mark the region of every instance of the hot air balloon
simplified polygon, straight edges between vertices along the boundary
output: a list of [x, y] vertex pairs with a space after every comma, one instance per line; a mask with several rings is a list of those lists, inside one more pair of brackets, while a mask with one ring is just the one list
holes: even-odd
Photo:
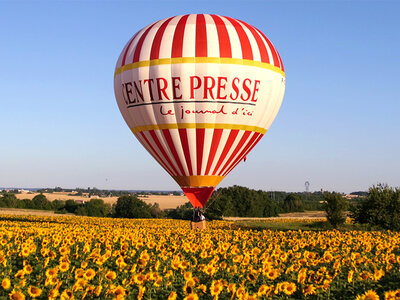
[[195, 208], [202, 208], [222, 179], [242, 161], [264, 135], [276, 116], [281, 105], [285, 88], [285, 75], [282, 61], [276, 49], [265, 35], [258, 29], [242, 21], [228, 17], [209, 14], [191, 14], [167, 18], [154, 23], [137, 32], [127, 43], [123, 49], [117, 62], [114, 77], [114, 87], [116, 99], [120, 110], [127, 124], [138, 140], [179, 185]]

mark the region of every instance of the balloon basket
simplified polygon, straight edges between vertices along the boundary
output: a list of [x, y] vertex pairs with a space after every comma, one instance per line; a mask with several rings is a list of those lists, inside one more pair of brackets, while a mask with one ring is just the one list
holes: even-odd
[[194, 230], [202, 230], [206, 229], [206, 222], [207, 221], [203, 220], [198, 222], [193, 222], [192, 220], [191, 225], [191, 229]]

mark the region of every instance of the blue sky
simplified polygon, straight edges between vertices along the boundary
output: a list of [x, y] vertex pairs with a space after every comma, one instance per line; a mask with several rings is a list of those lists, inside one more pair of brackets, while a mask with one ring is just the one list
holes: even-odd
[[0, 187], [92, 187], [112, 189], [140, 189], [179, 190], [178, 186], [141, 146], [130, 132], [119, 112], [113, 93], [113, 75], [116, 61], [124, 45], [133, 34], [150, 23], [171, 16], [190, 13], [213, 13], [237, 18], [257, 27], [267, 35], [281, 54], [286, 72], [286, 92], [282, 107], [269, 131], [249, 155], [247, 161], [241, 164], [223, 180], [221, 186], [240, 185], [266, 190], [303, 191], [305, 181], [310, 181], [310, 190], [331, 190], [345, 192], [368, 189], [371, 185], [381, 182], [399, 187], [400, 177], [400, 101], [400, 33], [400, 5], [393, 1], [132, 1], [48, 1], [0, 1], [0, 102], [1, 106], [0, 127]]

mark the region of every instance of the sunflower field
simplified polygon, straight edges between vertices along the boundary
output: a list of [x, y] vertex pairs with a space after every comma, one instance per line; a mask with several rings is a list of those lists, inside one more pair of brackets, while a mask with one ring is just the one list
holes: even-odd
[[137, 220], [79, 217], [57, 217], [11, 216], [2, 215], [0, 219], [0, 299], [316, 299], [400, 299], [400, 234], [393, 232], [330, 231], [274, 230], [255, 230], [240, 228], [232, 222], [222, 221], [209, 222], [206, 231], [191, 231], [189, 222], [163, 219]]

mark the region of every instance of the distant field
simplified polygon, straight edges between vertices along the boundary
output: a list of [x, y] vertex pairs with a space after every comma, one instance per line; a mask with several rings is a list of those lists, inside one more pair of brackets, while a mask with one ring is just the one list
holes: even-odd
[[[142, 200], [149, 204], [158, 203], [161, 209], [170, 209], [175, 208], [188, 202], [187, 196], [177, 196], [169, 195], [165, 196], [157, 195], [150, 195], [146, 197], [138, 197]], [[84, 201], [89, 201], [90, 198], [83, 196], [72, 196], [67, 193], [63, 192], [56, 192], [52, 193], [43, 193], [49, 201], [59, 200], [63, 200], [63, 201], [67, 200]], [[22, 193], [20, 194], [16, 194], [17, 199], [31, 199], [39, 193]], [[104, 202], [112, 204], [117, 202], [118, 197], [103, 197]]]
[[[41, 210], [27, 209], [6, 208], [5, 208], [0, 208], [0, 215], [21, 215], [42, 216], [49, 217], [56, 216], [60, 216], [60, 214], [56, 214], [52, 211]], [[61, 216], [76, 216], [73, 214], [64, 214]]]

